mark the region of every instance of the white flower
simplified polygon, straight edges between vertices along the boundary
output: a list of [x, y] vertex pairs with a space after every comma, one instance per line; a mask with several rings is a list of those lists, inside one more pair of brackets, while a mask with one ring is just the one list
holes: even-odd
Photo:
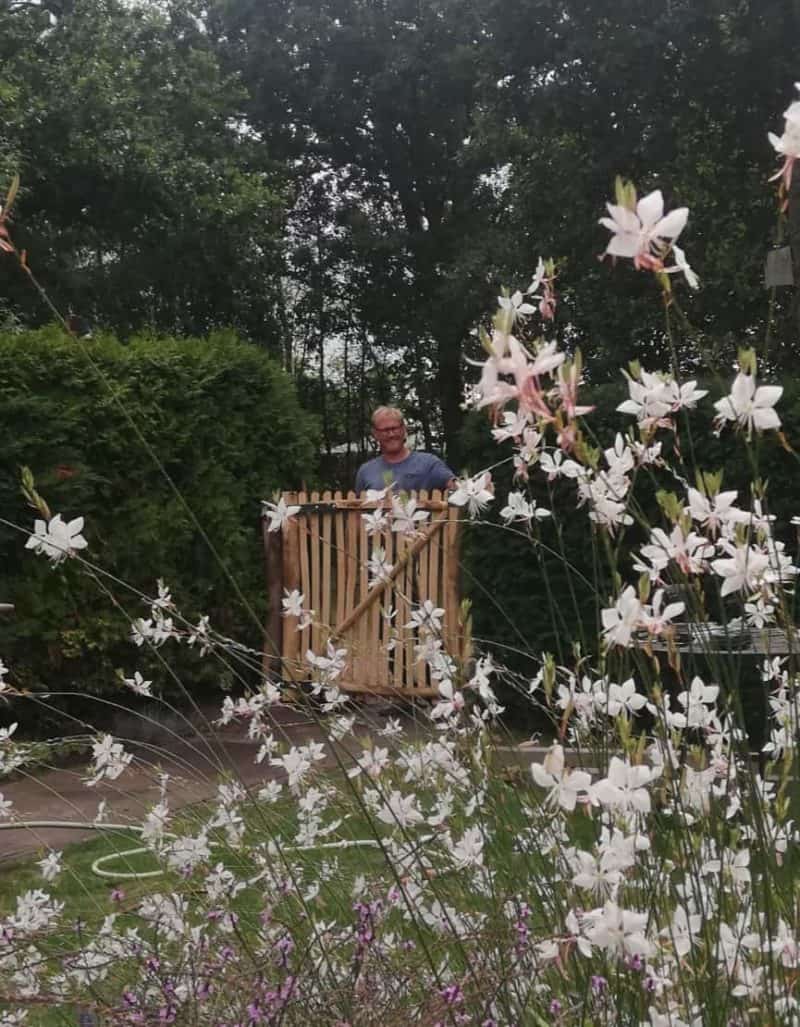
[[525, 301], [523, 292], [516, 291], [509, 297], [501, 296], [497, 298], [499, 307], [509, 315], [509, 328], [513, 325], [515, 321], [518, 317], [524, 317], [529, 315], [535, 313], [536, 308]]
[[393, 565], [388, 561], [384, 547], [376, 546], [373, 550], [367, 564], [367, 568], [369, 577], [369, 588], [384, 580], [388, 580], [393, 569]]
[[671, 627], [671, 621], [684, 612], [685, 606], [683, 602], [670, 603], [662, 610], [664, 590], [659, 588], [654, 595], [652, 605], [645, 607], [642, 623], [643, 628], [650, 634], [656, 636], [661, 635]]
[[135, 671], [133, 678], [123, 678], [123, 682], [136, 694], [148, 697], [152, 696], [151, 687], [151, 680], [145, 680], [139, 671]]
[[356, 765], [347, 771], [347, 776], [351, 778], [357, 777], [363, 772], [370, 778], [374, 780], [378, 778], [382, 772], [390, 763], [390, 759], [388, 749], [377, 747], [363, 751], [361, 756], [357, 758]]
[[93, 743], [93, 753], [94, 763], [91, 769], [91, 776], [86, 782], [89, 787], [96, 785], [101, 779], [116, 780], [132, 762], [133, 754], [125, 752], [122, 745], [114, 741], [113, 736], [106, 734]]
[[400, 497], [394, 497], [392, 501], [393, 510], [392, 531], [403, 534], [415, 534], [419, 523], [428, 519], [429, 515], [428, 511], [417, 509], [416, 499], [404, 499]]
[[319, 656], [309, 649], [306, 654], [306, 661], [328, 682], [333, 680], [339, 676], [346, 666], [347, 650], [343, 648], [338, 649], [328, 640], [325, 656]]
[[595, 910], [585, 915], [586, 923], [585, 934], [590, 943], [613, 954], [649, 956], [653, 950], [653, 944], [645, 937], [649, 914], [623, 909], [613, 902], [608, 901], [601, 910]]
[[591, 776], [588, 772], [575, 770], [571, 771], [565, 768], [564, 749], [556, 743], [547, 753], [542, 764], [535, 762], [531, 764], [531, 773], [538, 786], [549, 791], [543, 802], [559, 806], [568, 811], [574, 810], [579, 798], [585, 798], [591, 786]]
[[268, 531], [273, 532], [280, 530], [289, 519], [294, 516], [300, 511], [300, 507], [295, 505], [291, 506], [287, 506], [282, 496], [276, 504], [265, 501], [262, 501], [262, 516], [269, 518]]
[[660, 190], [656, 190], [638, 201], [635, 212], [622, 205], [608, 203], [607, 208], [611, 217], [602, 217], [599, 222], [613, 233], [605, 252], [609, 255], [633, 259], [636, 268], [662, 268], [660, 257], [669, 242], [674, 242], [685, 227], [688, 217], [688, 207], [679, 208], [663, 216], [663, 197]]
[[412, 827], [425, 821], [417, 806], [417, 797], [413, 794], [404, 796], [398, 790], [394, 790], [377, 811], [377, 816], [380, 821], [392, 827], [398, 826], [402, 828]]
[[60, 514], [56, 514], [48, 523], [39, 519], [35, 520], [34, 532], [28, 539], [25, 547], [50, 558], [54, 565], [57, 565], [67, 557], [74, 555], [76, 551], [87, 547], [87, 543], [81, 534], [84, 524], [84, 517], [78, 517], [68, 522], [64, 522]]
[[474, 826], [467, 829], [461, 839], [451, 847], [450, 852], [456, 867], [460, 869], [470, 866], [483, 866], [483, 853], [484, 839], [479, 827]]
[[623, 371], [628, 382], [629, 398], [617, 407], [618, 412], [633, 414], [641, 424], [646, 426], [660, 421], [671, 412], [671, 396], [667, 381], [659, 375], [642, 370], [637, 380]]
[[373, 513], [365, 513], [361, 515], [367, 535], [371, 536], [375, 534], [380, 534], [388, 529], [389, 523], [386, 511], [378, 507]]
[[411, 621], [404, 626], [409, 629], [426, 631], [438, 634], [442, 629], [442, 619], [445, 612], [443, 608], [438, 608], [430, 599], [426, 599], [411, 613]]
[[617, 717], [623, 710], [632, 715], [646, 706], [647, 700], [645, 696], [637, 693], [635, 684], [632, 678], [622, 684], [610, 683], [607, 694], [597, 693], [595, 699], [597, 706], [611, 717]]
[[284, 596], [282, 599], [282, 616], [287, 617], [293, 617], [299, 619], [295, 629], [300, 631], [310, 626], [313, 621], [313, 610], [307, 610], [303, 608], [304, 600], [304, 595], [296, 589], [290, 590], [284, 588]]
[[727, 544], [726, 548], [732, 555], [728, 558], [722, 558], [712, 561], [711, 566], [715, 573], [724, 579], [719, 593], [724, 597], [732, 592], [743, 591], [750, 595], [759, 588], [769, 568], [769, 556], [757, 548], [752, 546]]
[[32, 933], [45, 929], [59, 917], [64, 907], [64, 903], [54, 900], [46, 893], [40, 889], [27, 891], [16, 898], [16, 913], [7, 918], [6, 923], [14, 930], [24, 934]]
[[[792, 169], [794, 161], [800, 158], [800, 101], [793, 101], [784, 113], [784, 133], [779, 137], [772, 132], [768, 132], [768, 138], [775, 150], [785, 158], [782, 168], [773, 176], [773, 180], [782, 176], [786, 190], [791, 187]], [[800, 83], [795, 83], [795, 87], [800, 89]]]
[[432, 719], [448, 718], [464, 709], [465, 702], [463, 692], [454, 686], [449, 678], [438, 682], [438, 691], [441, 699], [432, 709], [430, 715]]
[[671, 924], [660, 932], [660, 936], [671, 941], [676, 955], [682, 959], [689, 953], [695, 936], [699, 933], [703, 918], [698, 914], [688, 914], [683, 906], [678, 906], [675, 910]]
[[634, 765], [615, 756], [610, 761], [607, 777], [596, 783], [592, 788], [592, 797], [604, 805], [624, 810], [632, 810], [644, 813], [650, 812], [651, 800], [645, 786], [660, 776], [660, 770], [656, 768], [652, 769], [642, 765]]
[[471, 518], [475, 517], [495, 498], [491, 489], [491, 475], [487, 471], [470, 478], [457, 480], [457, 489], [450, 494], [449, 501], [452, 505], [461, 507], [466, 506], [468, 514]]
[[629, 647], [632, 643], [632, 636], [635, 630], [639, 627], [644, 611], [633, 586], [628, 586], [618, 598], [613, 608], [602, 609], [601, 616], [604, 637], [609, 644]]
[[708, 497], [695, 488], [689, 488], [688, 492], [689, 506], [685, 508], [686, 512], [690, 513], [693, 519], [714, 534], [718, 533], [721, 527], [738, 518], [740, 513], [735, 506], [738, 494], [735, 490], [724, 492]]
[[761, 386], [756, 388], [754, 376], [740, 373], [734, 379], [730, 394], [714, 403], [717, 414], [716, 422], [719, 431], [727, 421], [732, 421], [747, 429], [748, 434], [754, 429], [758, 431], [780, 428], [781, 422], [773, 407], [781, 397], [784, 388], [777, 386]]
[[674, 267], [664, 269], [669, 273], [683, 273], [686, 280], [691, 289], [696, 290], [699, 288], [699, 279], [697, 275], [690, 266], [685, 256], [685, 252], [675, 244], [673, 244], [673, 253], [676, 262]]
[[62, 855], [61, 851], [51, 851], [42, 859], [36, 862], [41, 869], [43, 878], [48, 882], [55, 880], [63, 870], [61, 865]]
[[540, 463], [541, 469], [548, 475], [548, 480], [552, 480], [562, 475], [567, 478], [572, 479], [577, 478], [581, 473], [582, 469], [580, 465], [571, 459], [565, 459], [561, 450], [555, 450], [552, 454], [546, 451], [541, 454]]

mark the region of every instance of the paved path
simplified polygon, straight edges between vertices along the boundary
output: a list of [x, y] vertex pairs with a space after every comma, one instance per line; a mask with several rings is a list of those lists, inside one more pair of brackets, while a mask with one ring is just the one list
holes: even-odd
[[[283, 770], [254, 762], [259, 745], [246, 740], [246, 727], [240, 723], [212, 729], [209, 724], [218, 714], [218, 707], [205, 711], [208, 727], [191, 738], [180, 739], [163, 732], [150, 743], [124, 743], [136, 755], [132, 764], [115, 783], [104, 781], [90, 789], [83, 782], [87, 760], [0, 783], [0, 794], [12, 802], [16, 820], [93, 822], [100, 800], [106, 800], [106, 819], [113, 823], [140, 823], [149, 808], [159, 800], [159, 772], [169, 773], [169, 804], [172, 812], [215, 795], [218, 783], [226, 774], [248, 787], [260, 788], [270, 779], [285, 777]], [[90, 828], [41, 827], [0, 829], [0, 863], [14, 862], [45, 848], [60, 849], [69, 844], [97, 834]], [[361, 743], [373, 728], [384, 726], [387, 713], [404, 721], [404, 740], [426, 737], [432, 729], [424, 714], [397, 705], [386, 709], [364, 705], [358, 709], [357, 740], [351, 736], [344, 748], [352, 752], [360, 751]], [[273, 732], [282, 742], [298, 745], [324, 740], [324, 732], [314, 719], [296, 707], [283, 706], [271, 710]], [[541, 760], [546, 749], [530, 745], [516, 746], [508, 745], [497, 748], [500, 764], [526, 765]], [[318, 765], [333, 768], [336, 764], [331, 755]]]
[[[158, 799], [159, 791], [157, 765], [159, 770], [170, 774], [169, 797], [171, 811], [213, 796], [221, 776], [229, 775], [247, 786], [261, 786], [269, 780], [283, 775], [281, 769], [253, 763], [259, 746], [244, 740], [246, 728], [237, 723], [215, 732], [179, 740], [166, 734], [153, 743], [125, 744], [137, 758], [116, 782], [103, 782], [89, 789], [82, 781], [87, 760], [56, 769], [35, 772], [31, 775], [0, 783], [0, 793], [13, 803], [15, 818], [27, 820], [94, 821], [99, 801], [106, 799], [107, 819], [113, 823], [140, 822], [146, 812]], [[91, 829], [42, 828], [0, 829], [0, 862], [17, 861], [25, 855], [46, 847], [59, 848], [97, 833]], [[324, 738], [323, 733], [313, 720], [294, 708], [282, 707], [274, 712], [275, 736], [297, 745]]]

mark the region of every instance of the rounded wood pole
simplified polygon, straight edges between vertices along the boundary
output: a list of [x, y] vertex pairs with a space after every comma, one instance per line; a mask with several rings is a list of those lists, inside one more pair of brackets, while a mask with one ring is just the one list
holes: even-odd
[[270, 673], [281, 676], [282, 668], [282, 627], [283, 556], [282, 531], [267, 531], [267, 519], [262, 517], [262, 532], [264, 544], [265, 571], [268, 605], [268, 610], [265, 623], [262, 665], [262, 670], [265, 676]]

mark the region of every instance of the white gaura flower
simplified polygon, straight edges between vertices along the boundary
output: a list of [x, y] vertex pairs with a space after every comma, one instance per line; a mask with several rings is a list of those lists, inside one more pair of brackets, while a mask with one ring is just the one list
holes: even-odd
[[284, 588], [284, 595], [282, 599], [282, 617], [296, 617], [298, 621], [296, 627], [299, 632], [312, 624], [314, 611], [305, 609], [304, 606], [304, 596], [299, 590], [295, 589], [289, 590]]
[[267, 501], [262, 501], [262, 516], [269, 519], [268, 532], [274, 532], [280, 530], [289, 519], [294, 516], [300, 511], [300, 507], [295, 505], [288, 507], [283, 497], [281, 497], [276, 505]]
[[749, 435], [753, 429], [757, 431], [780, 428], [781, 424], [779, 417], [773, 408], [781, 397], [784, 388], [777, 386], [756, 386], [754, 376], [739, 372], [735, 378], [729, 395], [717, 401], [714, 406], [717, 411], [716, 423], [717, 431], [720, 431], [727, 421], [731, 421], [746, 429]]
[[637, 693], [634, 680], [630, 678], [622, 684], [609, 683], [607, 694], [599, 690], [595, 695], [595, 701], [599, 709], [612, 718], [619, 716], [623, 710], [632, 715], [643, 708], [647, 702], [646, 696]]
[[304, 596], [299, 590], [295, 589], [289, 590], [284, 588], [284, 595], [282, 599], [282, 610], [283, 616], [288, 616], [301, 617], [303, 612]]
[[557, 744], [552, 747], [546, 755], [542, 764], [535, 762], [531, 764], [531, 773], [536, 784], [548, 791], [543, 803], [559, 806], [568, 811], [574, 810], [580, 796], [585, 799], [591, 786], [591, 776], [587, 771], [570, 770], [565, 767], [564, 752], [563, 747]]
[[441, 698], [435, 705], [430, 713], [431, 719], [449, 718], [459, 713], [464, 708], [465, 702], [463, 692], [453, 684], [452, 680], [446, 678], [438, 683], [438, 691]]
[[404, 627], [408, 629], [426, 631], [436, 634], [440, 633], [442, 629], [442, 620], [445, 610], [436, 606], [430, 599], [425, 599], [417, 608], [412, 611], [411, 620]]
[[673, 618], [680, 616], [684, 611], [686, 605], [682, 602], [669, 603], [662, 609], [664, 590], [659, 588], [654, 594], [652, 605], [646, 606], [642, 624], [643, 628], [650, 634], [656, 636], [662, 635], [671, 628]]
[[367, 568], [369, 577], [369, 588], [384, 580], [388, 580], [393, 569], [393, 565], [388, 561], [384, 547], [376, 546], [373, 550], [367, 564]]
[[377, 779], [385, 768], [391, 763], [388, 749], [380, 747], [365, 750], [356, 760], [355, 766], [347, 770], [348, 778], [355, 778], [363, 772], [368, 777], [373, 780]]
[[675, 244], [673, 246], [673, 254], [676, 262], [674, 266], [664, 270], [669, 274], [678, 273], [683, 273], [689, 287], [696, 291], [699, 287], [699, 279], [697, 275], [691, 267], [686, 259], [685, 252]]
[[513, 326], [514, 322], [521, 317], [523, 318], [535, 313], [536, 309], [533, 305], [527, 302], [524, 295], [521, 291], [517, 290], [510, 296], [501, 296], [497, 297], [499, 307], [508, 315], [509, 327]]
[[86, 782], [87, 786], [91, 787], [97, 784], [101, 779], [115, 780], [123, 773], [133, 760], [133, 754], [125, 752], [122, 744], [114, 741], [113, 736], [106, 734], [93, 743], [93, 765], [90, 769], [91, 776]]
[[726, 524], [739, 518], [742, 513], [734, 506], [739, 494], [734, 490], [724, 492], [708, 497], [695, 488], [689, 488], [688, 493], [689, 505], [684, 509], [696, 521], [715, 536]]
[[417, 806], [417, 797], [413, 794], [404, 796], [400, 791], [394, 789], [378, 810], [376, 815], [382, 822], [392, 827], [408, 828], [424, 822], [424, 818]]
[[601, 218], [599, 222], [613, 233], [605, 251], [607, 255], [632, 259], [637, 269], [663, 270], [663, 254], [669, 244], [679, 237], [688, 220], [688, 207], [679, 208], [664, 216], [663, 196], [660, 190], [655, 190], [637, 202], [635, 211], [621, 205], [608, 203], [607, 208], [611, 216]]
[[632, 956], [647, 956], [652, 953], [654, 946], [646, 937], [648, 914], [622, 908], [612, 901], [608, 901], [602, 909], [595, 910], [584, 915], [584, 934], [591, 944], [612, 954]]
[[632, 636], [634, 632], [640, 625], [643, 616], [644, 610], [633, 586], [628, 586], [618, 598], [614, 606], [603, 610], [601, 616], [604, 636], [608, 644], [629, 647], [632, 643]]
[[365, 530], [368, 536], [385, 532], [389, 526], [389, 520], [386, 511], [378, 507], [373, 513], [366, 513], [361, 515], [364, 523]]
[[69, 556], [74, 556], [76, 551], [86, 548], [88, 544], [81, 533], [84, 526], [84, 517], [78, 517], [68, 522], [64, 522], [60, 514], [56, 514], [49, 522], [39, 519], [35, 519], [34, 532], [27, 540], [25, 547], [49, 558], [55, 566]]
[[394, 497], [392, 501], [392, 532], [409, 535], [416, 533], [418, 525], [429, 518], [429, 512], [417, 508], [416, 500], [409, 498]]
[[124, 684], [132, 690], [136, 694], [147, 697], [152, 695], [151, 689], [152, 681], [144, 679], [140, 672], [137, 670], [132, 678], [123, 678]]
[[468, 515], [474, 519], [494, 498], [491, 475], [489, 472], [483, 472], [471, 478], [462, 479], [458, 480], [456, 490], [450, 494], [449, 499], [450, 504], [461, 507], [466, 506]]
[[[800, 158], [800, 99], [791, 103], [784, 113], [784, 132], [780, 137], [768, 131], [768, 138], [776, 152], [784, 157], [784, 162], [781, 168], [770, 180], [782, 178], [787, 193], [791, 186], [793, 163]], [[795, 88], [800, 90], [800, 83], [795, 83]]]
[[613, 808], [648, 813], [651, 807], [651, 798], [645, 787], [660, 776], [660, 768], [652, 768], [642, 765], [634, 765], [615, 756], [611, 758], [607, 776], [592, 787], [591, 796], [603, 805]]
[[720, 594], [723, 597], [734, 592], [744, 591], [749, 595], [757, 591], [763, 582], [770, 563], [769, 556], [756, 547], [729, 543], [725, 543], [726, 550], [731, 554], [728, 558], [722, 558], [712, 561], [711, 566], [715, 573], [723, 578]]
[[546, 473], [550, 481], [561, 476], [572, 479], [576, 478], [581, 474], [582, 468], [578, 463], [570, 459], [565, 459], [561, 450], [555, 450], [552, 454], [546, 451], [542, 452], [540, 460], [541, 469]]
[[41, 869], [43, 878], [48, 882], [51, 882], [59, 876], [62, 870], [61, 860], [63, 854], [59, 851], [50, 851], [45, 857], [36, 863]]
[[483, 852], [484, 840], [480, 827], [474, 826], [467, 829], [461, 839], [450, 847], [450, 854], [457, 869], [463, 869], [470, 866], [483, 866]]

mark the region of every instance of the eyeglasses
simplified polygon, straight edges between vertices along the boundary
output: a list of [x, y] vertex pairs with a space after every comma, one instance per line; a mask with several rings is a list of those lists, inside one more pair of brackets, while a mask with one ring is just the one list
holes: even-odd
[[402, 434], [405, 430], [405, 426], [401, 425], [381, 428], [374, 428], [375, 434], [386, 435]]

